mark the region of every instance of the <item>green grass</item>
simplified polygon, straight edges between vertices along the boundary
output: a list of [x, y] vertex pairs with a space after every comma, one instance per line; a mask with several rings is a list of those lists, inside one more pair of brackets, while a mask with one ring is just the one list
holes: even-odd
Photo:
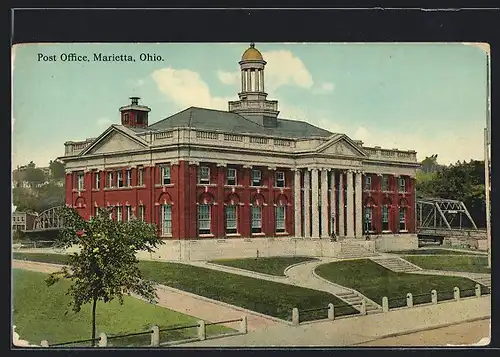
[[47, 263], [58, 264], [65, 265], [68, 259], [68, 255], [51, 253], [27, 253], [13, 252], [13, 258], [19, 260], [24, 260], [42, 262]]
[[[48, 274], [17, 269], [13, 269], [13, 322], [21, 339], [27, 340], [34, 344], [40, 344], [40, 340], [48, 340], [50, 344], [89, 339], [91, 335], [91, 304], [84, 305], [79, 313], [75, 313], [67, 306], [71, 298], [65, 294], [70, 282], [62, 280], [49, 288], [44, 281]], [[104, 332], [109, 336], [145, 331], [149, 329], [151, 325], [157, 325], [161, 328], [184, 325], [196, 324], [196, 318], [136, 299], [126, 296], [122, 306], [116, 299], [106, 304], [99, 302], [97, 306], [96, 322], [97, 334]], [[107, 341], [115, 346], [124, 346], [131, 345], [140, 346], [149, 344], [151, 337], [148, 335], [116, 339]], [[196, 328], [161, 333], [160, 342], [183, 339], [196, 336]], [[207, 334], [214, 334], [232, 330], [222, 326], [214, 325], [207, 327]], [[83, 346], [90, 346], [87, 341]]]
[[[140, 261], [139, 266], [145, 278], [155, 281], [161, 284], [206, 297], [252, 310], [264, 314], [286, 320], [291, 320], [291, 311], [295, 306], [300, 310], [312, 308], [327, 307], [330, 302], [336, 305], [345, 305], [343, 301], [328, 293], [320, 291], [233, 274], [210, 269], [175, 263], [148, 261]], [[62, 259], [54, 254], [40, 254], [33, 256], [29, 253], [24, 253], [19, 259], [44, 261], [49, 262], [53, 259], [58, 261]], [[303, 315], [304, 320], [327, 318], [327, 310], [318, 312], [313, 312]], [[356, 313], [355, 309], [350, 306], [336, 309], [338, 316]]]
[[392, 308], [406, 305], [406, 293], [412, 293], [414, 297], [414, 304], [426, 303], [431, 301], [430, 293], [434, 288], [438, 293], [438, 300], [448, 299], [453, 297], [453, 287], [458, 286], [462, 291], [461, 296], [470, 296], [474, 295], [474, 288], [476, 283], [466, 278], [456, 277], [399, 273], [393, 272], [369, 260], [357, 260], [353, 261], [344, 261], [331, 263], [319, 266], [316, 270], [317, 274], [328, 280], [341, 285], [352, 288], [358, 291], [381, 305], [383, 296], [389, 297], [389, 306]]
[[456, 250], [441, 249], [437, 248], [439, 249], [421, 249], [402, 251], [395, 251], [389, 252], [393, 254], [408, 255], [471, 255], [475, 254], [476, 255], [481, 255], [473, 252], [464, 250], [460, 251]]
[[403, 258], [424, 269], [437, 270], [480, 273], [491, 273], [491, 269], [487, 267], [488, 261], [488, 256], [450, 256], [446, 257], [438, 256], [406, 256]]
[[285, 276], [284, 272], [286, 268], [294, 264], [310, 261], [315, 261], [318, 260], [310, 257], [262, 257], [260, 258], [234, 259], [221, 259], [210, 261], [213, 263], [256, 272], [277, 276]]

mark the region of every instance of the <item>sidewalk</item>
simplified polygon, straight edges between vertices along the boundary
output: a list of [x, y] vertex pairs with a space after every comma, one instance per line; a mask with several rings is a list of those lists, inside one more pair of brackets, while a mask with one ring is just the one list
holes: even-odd
[[[245, 335], [234, 336], [213, 340], [199, 341], [181, 345], [178, 347], [210, 347], [243, 346], [247, 347], [256, 346], [262, 347], [335, 346], [349, 346], [362, 343], [370, 345], [366, 342], [378, 340], [384, 337], [401, 335], [460, 323], [466, 321], [480, 320], [490, 318], [491, 314], [491, 308], [490, 295], [486, 297], [466, 299], [456, 302], [449, 302], [433, 305], [410, 308], [405, 308], [384, 313], [341, 319], [333, 321], [316, 322], [297, 326], [276, 326], [263, 331], [252, 332]], [[448, 342], [444, 339], [441, 344], [445, 346]]]

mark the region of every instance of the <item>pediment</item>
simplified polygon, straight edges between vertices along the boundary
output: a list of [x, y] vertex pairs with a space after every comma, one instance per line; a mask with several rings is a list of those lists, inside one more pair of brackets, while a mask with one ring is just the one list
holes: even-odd
[[87, 148], [80, 154], [80, 156], [96, 154], [103, 154], [117, 152], [139, 150], [143, 149], [147, 147], [147, 142], [137, 137], [117, 128], [112, 126], [99, 137]]
[[363, 157], [367, 155], [360, 146], [343, 134], [341, 137], [333, 138], [324, 144], [317, 148], [317, 152], [322, 154], [338, 156]]

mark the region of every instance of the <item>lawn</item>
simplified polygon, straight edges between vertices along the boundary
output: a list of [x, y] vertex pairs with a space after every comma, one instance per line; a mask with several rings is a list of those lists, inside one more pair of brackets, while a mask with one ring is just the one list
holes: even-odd
[[316, 261], [317, 259], [309, 257], [263, 257], [259, 258], [235, 259], [220, 259], [211, 261], [211, 263], [228, 266], [241, 269], [277, 276], [285, 276], [284, 272], [286, 268], [294, 264], [310, 261]]
[[19, 260], [25, 260], [41, 262], [48, 263], [65, 265], [68, 259], [68, 255], [51, 253], [29, 253], [13, 252], [13, 258]]
[[397, 307], [406, 305], [406, 293], [413, 293], [415, 304], [431, 302], [430, 292], [434, 289], [438, 291], [438, 300], [448, 299], [453, 297], [453, 287], [458, 286], [462, 291], [461, 296], [470, 296], [474, 295], [474, 288], [476, 283], [466, 278], [456, 277], [399, 273], [393, 272], [369, 260], [362, 260], [336, 262], [322, 265], [316, 268], [316, 273], [326, 279], [335, 283], [352, 288], [358, 291], [381, 305], [383, 296], [389, 297], [389, 307]]
[[406, 256], [403, 258], [424, 269], [464, 272], [485, 273], [490, 273], [491, 269], [487, 267], [488, 261], [488, 256], [449, 256], [445, 257], [441, 256]]
[[[341, 300], [326, 292], [254, 278], [178, 263], [150, 261], [140, 261], [139, 266], [145, 277], [161, 284], [248, 309], [271, 316], [286, 320], [291, 320], [291, 311], [295, 306], [301, 310], [311, 308], [327, 307], [329, 303], [340, 306], [346, 304]], [[60, 257], [52, 257], [57, 254], [45, 254], [41, 256], [32, 257], [30, 252], [22, 255], [18, 255], [19, 259], [44, 261], [49, 262], [54, 258], [60, 261]], [[303, 320], [326, 318], [327, 310], [309, 314]], [[358, 311], [348, 306], [337, 310], [338, 315], [354, 314]]]
[[475, 253], [474, 252], [476, 251], [470, 251], [464, 250], [460, 251], [456, 250], [441, 249], [437, 248], [438, 249], [419, 249], [403, 251], [393, 251], [389, 252], [392, 254], [407, 255], [477, 255], [482, 256], [481, 254]]
[[[65, 293], [69, 285], [69, 281], [60, 281], [49, 288], [44, 281], [48, 274], [17, 269], [13, 269], [13, 322], [21, 339], [27, 340], [34, 344], [40, 344], [40, 340], [48, 340], [50, 344], [89, 339], [91, 335], [91, 304], [84, 305], [79, 313], [75, 313], [67, 306], [71, 299]], [[98, 303], [96, 316], [97, 334], [104, 331], [108, 336], [145, 331], [153, 325], [157, 325], [161, 328], [175, 326], [196, 324], [196, 318], [133, 298], [126, 296], [122, 306], [117, 300], [107, 303]], [[151, 339], [150, 335], [115, 339], [107, 341], [115, 346], [125, 346], [133, 344], [137, 346], [148, 345]], [[196, 336], [196, 328], [160, 333], [160, 343], [169, 340], [178, 340]], [[231, 330], [222, 326], [207, 326], [207, 334], [215, 334]], [[88, 342], [83, 346], [89, 346]]]

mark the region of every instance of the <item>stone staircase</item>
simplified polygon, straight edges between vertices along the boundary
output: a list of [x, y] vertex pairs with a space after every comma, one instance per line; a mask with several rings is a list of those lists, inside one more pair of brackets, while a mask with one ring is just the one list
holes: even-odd
[[485, 275], [483, 276], [478, 276], [471, 279], [491, 289], [491, 275]]
[[362, 300], [365, 300], [366, 304], [366, 308], [367, 314], [373, 313], [380, 312], [381, 310], [380, 306], [375, 305], [374, 303], [357, 294], [356, 292], [352, 291], [346, 291], [341, 293], [336, 293], [335, 295], [358, 310], [362, 309], [361, 308]]
[[354, 259], [376, 256], [380, 255], [378, 253], [371, 251], [365, 248], [359, 244], [348, 242], [341, 242], [341, 248], [340, 253], [337, 254], [337, 258], [342, 259]]
[[423, 270], [421, 268], [401, 258], [397, 257], [384, 257], [382, 258], [372, 258], [371, 260], [380, 265], [392, 271], [397, 272], [411, 272]]

